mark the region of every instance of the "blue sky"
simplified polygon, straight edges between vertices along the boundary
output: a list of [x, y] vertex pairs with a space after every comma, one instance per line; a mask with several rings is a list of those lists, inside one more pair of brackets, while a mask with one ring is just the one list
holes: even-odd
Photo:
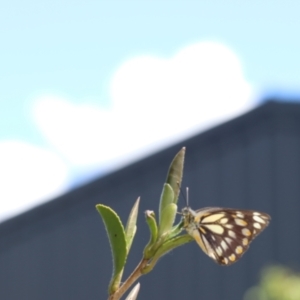
[[[300, 59], [299, 18], [300, 2], [296, 1], [140, 1], [27, 1], [14, 0], [0, 3], [0, 148], [1, 179], [6, 187], [0, 194], [0, 219], [5, 218], [61, 193], [78, 183], [123, 164], [125, 160], [130, 161], [240, 113], [254, 106], [266, 95], [280, 95], [285, 97], [300, 98]], [[163, 118], [175, 102], [182, 120], [162, 130]], [[149, 140], [141, 138], [144, 134], [136, 132], [137, 125], [127, 120], [135, 120], [148, 135]], [[16, 186], [20, 187], [21, 194], [10, 192]], [[104, 145], [111, 145], [107, 152], [100, 152]], [[93, 144], [98, 135], [103, 144]], [[124, 136], [122, 129], [135, 133]], [[57, 180], [50, 188], [45, 182], [53, 181]], [[161, 107], [161, 116], [157, 115], [157, 107]], [[223, 118], [216, 107], [225, 112]], [[152, 118], [145, 120], [147, 114], [152, 114]], [[42, 165], [45, 160], [50, 164]]]

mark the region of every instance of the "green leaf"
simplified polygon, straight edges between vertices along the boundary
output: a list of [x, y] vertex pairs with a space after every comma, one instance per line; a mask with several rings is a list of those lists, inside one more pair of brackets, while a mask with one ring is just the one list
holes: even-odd
[[181, 220], [178, 224], [173, 227], [172, 228], [168, 236], [169, 239], [170, 237], [170, 239], [176, 236], [182, 232], [183, 228], [183, 221]]
[[126, 261], [127, 255], [127, 251], [125, 233], [123, 225], [119, 217], [116, 212], [109, 207], [101, 204], [96, 205], [97, 210], [101, 216], [105, 226], [108, 236], [112, 253], [113, 259], [113, 273], [112, 278], [109, 285], [109, 294], [114, 293], [118, 288], [120, 284], [124, 266]]
[[177, 236], [173, 238], [166, 241], [157, 251], [155, 255], [156, 258], [156, 256], [161, 257], [161, 256], [178, 247], [189, 242], [195, 241], [193, 237], [187, 234], [185, 234], [183, 235]]
[[169, 184], [165, 183], [163, 189], [160, 200], [159, 211], [159, 224], [161, 225], [163, 217], [162, 216], [162, 211], [170, 204], [174, 202], [174, 192], [172, 188]]
[[185, 152], [185, 147], [183, 147], [177, 154], [173, 160], [169, 168], [169, 169], [166, 182], [167, 183], [171, 186], [174, 192], [174, 203], [178, 203], [177, 202], [180, 190], [182, 178], [184, 162]]
[[153, 258], [149, 264], [142, 270], [142, 273], [145, 274], [149, 273], [153, 268], [159, 259], [160, 258], [165, 254], [176, 248], [189, 242], [194, 241], [194, 238], [187, 234], [183, 235], [177, 236], [166, 241], [157, 249]]
[[125, 230], [125, 235], [127, 247], [127, 254], [128, 254], [132, 243], [137, 229], [136, 222], [137, 222], [138, 210], [140, 199], [141, 198], [138, 198], [135, 203], [132, 209], [128, 218], [128, 219]]
[[170, 203], [164, 208], [161, 214], [161, 223], [159, 227], [159, 231], [158, 236], [160, 237], [169, 232], [171, 229], [175, 219], [177, 211], [177, 205], [173, 203]]
[[145, 213], [146, 221], [148, 225], [150, 232], [150, 239], [144, 250], [144, 258], [147, 259], [151, 258], [153, 256], [154, 252], [153, 253], [154, 249], [152, 247], [156, 242], [157, 241], [158, 231], [157, 225], [154, 212], [149, 210], [148, 209]]

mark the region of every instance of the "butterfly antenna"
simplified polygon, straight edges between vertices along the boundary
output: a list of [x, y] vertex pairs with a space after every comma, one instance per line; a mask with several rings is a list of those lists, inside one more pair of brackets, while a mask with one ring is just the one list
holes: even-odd
[[186, 187], [186, 206], [189, 207], [189, 189], [190, 188]]
[[188, 202], [189, 198], [189, 189], [190, 188], [186, 187], [186, 197], [182, 191], [181, 186], [180, 188], [179, 182], [176, 183], [178, 184], [180, 191], [180, 195], [182, 196], [186, 203], [186, 206], [189, 207], [189, 200]]

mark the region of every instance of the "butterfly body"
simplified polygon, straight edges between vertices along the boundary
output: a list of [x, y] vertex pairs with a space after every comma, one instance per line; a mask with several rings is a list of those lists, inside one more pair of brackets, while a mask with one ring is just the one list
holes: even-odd
[[214, 207], [203, 208], [195, 211], [188, 207], [187, 207], [182, 210], [183, 218], [183, 226], [188, 234], [192, 236], [204, 252], [216, 262], [221, 265], [229, 265], [237, 261], [249, 247], [249, 245], [254, 238], [268, 226], [271, 217], [265, 213], [249, 210], [242, 210]]

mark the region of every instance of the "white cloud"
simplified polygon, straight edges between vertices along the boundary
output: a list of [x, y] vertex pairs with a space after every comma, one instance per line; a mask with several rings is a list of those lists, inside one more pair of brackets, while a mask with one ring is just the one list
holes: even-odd
[[71, 102], [59, 97], [49, 96], [39, 98], [34, 107], [34, 115], [39, 127], [49, 142], [53, 145], [74, 165], [84, 166], [99, 161], [99, 157], [103, 154], [103, 150], [112, 136], [112, 130], [115, 128], [110, 128], [110, 120], [112, 116], [112, 112], [99, 109], [99, 107], [85, 104], [80, 105], [72, 104]]
[[94, 175], [97, 170], [114, 169], [155, 150], [186, 137], [239, 114], [252, 106], [251, 87], [244, 78], [241, 65], [236, 55], [224, 45], [211, 42], [205, 42], [192, 45], [181, 50], [174, 56], [167, 59], [150, 56], [137, 57], [124, 62], [113, 76], [110, 87], [111, 107], [105, 110], [99, 106], [84, 104], [73, 104], [71, 100], [51, 95], [40, 97], [34, 100], [33, 115], [36, 123], [48, 142], [50, 150], [43, 149], [20, 141], [8, 141], [0, 142], [0, 221], [63, 193], [70, 185], [70, 172], [74, 179], [74, 171], [80, 172], [83, 178], [77, 178], [79, 182]]
[[68, 184], [68, 173], [67, 168], [63, 161], [50, 151], [36, 147], [24, 142], [11, 140], [0, 142], [0, 180], [1, 184], [0, 193], [0, 219], [3, 220], [15, 214], [26, 210], [37, 204], [42, 200], [48, 200], [66, 191]]
[[85, 104], [79, 105], [73, 104], [66, 99], [52, 96], [42, 97], [36, 100], [34, 108], [34, 116], [39, 128], [50, 143], [74, 166], [85, 167], [115, 165], [123, 161], [148, 152], [177, 140], [237, 115], [252, 106], [251, 95], [251, 88], [244, 78], [241, 65], [235, 53], [225, 46], [214, 42], [205, 42], [192, 45], [181, 50], [175, 55], [168, 59], [149, 56], [143, 56], [131, 59], [123, 64], [115, 73], [110, 85], [111, 101], [112, 105], [110, 110], [104, 110], [99, 107]]

